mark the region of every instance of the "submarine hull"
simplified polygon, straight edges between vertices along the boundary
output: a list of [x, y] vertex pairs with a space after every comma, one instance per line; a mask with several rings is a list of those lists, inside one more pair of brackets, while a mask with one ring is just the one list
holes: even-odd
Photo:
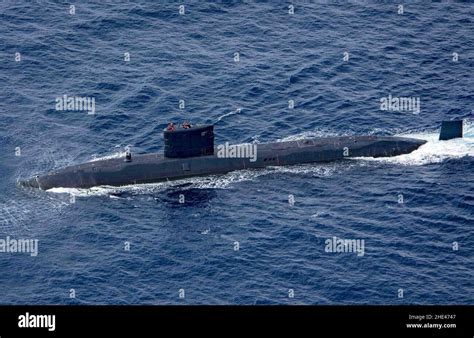
[[21, 186], [38, 188], [45, 190], [58, 187], [71, 188], [88, 188], [101, 185], [116, 186], [167, 181], [191, 177], [225, 173], [238, 170], [271, 166], [282, 166], [320, 162], [327, 162], [356, 157], [387, 157], [410, 153], [423, 145], [426, 141], [417, 139], [400, 137], [357, 136], [335, 137], [308, 139], [294, 141], [260, 144], [256, 144], [256, 158], [237, 158], [221, 157], [216, 148], [213, 155], [200, 156], [183, 158], [169, 158], [160, 153], [140, 155], [134, 155], [131, 161], [127, 162], [122, 158], [105, 159], [67, 167], [20, 182]]

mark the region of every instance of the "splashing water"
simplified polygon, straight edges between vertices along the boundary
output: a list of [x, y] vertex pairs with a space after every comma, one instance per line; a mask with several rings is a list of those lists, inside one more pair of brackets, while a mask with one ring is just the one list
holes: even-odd
[[405, 165], [422, 165], [434, 163], [439, 163], [447, 159], [458, 158], [466, 156], [474, 156], [474, 124], [470, 121], [464, 123], [464, 137], [445, 141], [439, 141], [439, 132], [405, 134], [397, 135], [407, 137], [426, 140], [428, 142], [423, 145], [412, 153], [393, 157], [369, 158], [357, 158], [360, 160], [381, 162]]

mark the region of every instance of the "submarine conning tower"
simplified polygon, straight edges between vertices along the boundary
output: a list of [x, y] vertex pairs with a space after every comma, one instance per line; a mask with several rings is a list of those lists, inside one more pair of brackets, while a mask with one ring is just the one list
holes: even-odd
[[197, 125], [187, 129], [177, 127], [174, 131], [164, 130], [164, 156], [170, 158], [183, 158], [200, 156], [213, 155], [214, 153], [214, 136], [213, 125]]

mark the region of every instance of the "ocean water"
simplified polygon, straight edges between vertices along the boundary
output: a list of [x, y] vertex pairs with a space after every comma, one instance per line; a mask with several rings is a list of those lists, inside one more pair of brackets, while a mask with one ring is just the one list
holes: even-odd
[[[77, 3], [73, 15], [68, 4], [49, 1], [28, 2], [0, 2], [0, 239], [38, 239], [38, 254], [0, 252], [0, 304], [474, 304], [474, 94], [474, 3], [407, 3], [400, 15], [397, 3], [359, 2], [294, 2], [294, 14], [289, 14], [288, 2], [208, 3], [187, 1], [181, 16], [178, 3], [157, 2]], [[216, 142], [262, 142], [334, 135], [405, 135], [429, 141], [412, 154], [382, 159], [354, 159], [332, 163], [246, 171], [166, 183], [113, 188], [33, 190], [17, 187], [17, 180], [68, 165], [122, 154], [127, 145], [136, 153], [163, 151], [161, 131], [169, 120], [199, 123], [216, 123]], [[95, 113], [56, 110], [56, 98], [66, 95], [95, 98]], [[420, 98], [420, 112], [380, 110], [380, 99], [388, 96]], [[442, 142], [436, 140], [441, 120], [464, 118], [465, 138]], [[326, 239], [336, 238], [364, 240], [364, 254], [326, 252]]]

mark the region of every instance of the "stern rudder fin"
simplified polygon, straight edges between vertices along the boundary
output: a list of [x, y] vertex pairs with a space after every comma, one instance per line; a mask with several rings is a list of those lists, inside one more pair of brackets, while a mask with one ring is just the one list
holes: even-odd
[[442, 121], [440, 134], [439, 136], [439, 140], [448, 140], [456, 138], [462, 138], [463, 136], [463, 120], [456, 120], [452, 121]]

